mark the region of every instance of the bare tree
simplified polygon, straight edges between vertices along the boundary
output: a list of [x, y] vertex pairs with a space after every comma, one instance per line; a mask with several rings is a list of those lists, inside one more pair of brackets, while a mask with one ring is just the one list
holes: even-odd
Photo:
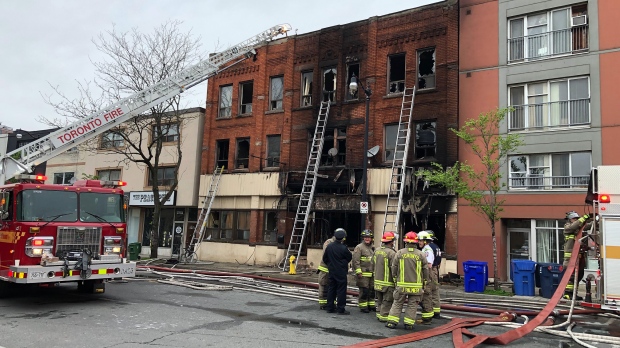
[[[105, 57], [102, 61], [92, 61], [96, 78], [92, 81], [77, 82], [79, 96], [71, 99], [56, 86], [52, 86], [54, 93], [43, 97], [55, 110], [60, 117], [49, 119], [39, 117], [39, 121], [49, 125], [62, 126], [85, 117], [109, 104], [142, 90], [180, 72], [184, 69], [196, 63], [201, 59], [199, 38], [194, 38], [191, 32], [181, 32], [179, 21], [169, 21], [156, 28], [153, 33], [143, 33], [135, 29], [128, 32], [119, 32], [114, 28], [99, 35], [93, 42], [96, 47]], [[123, 162], [136, 163], [148, 171], [149, 181], [154, 197], [154, 212], [151, 224], [151, 257], [156, 258], [159, 241], [159, 219], [162, 207], [176, 189], [178, 185], [179, 168], [182, 158], [180, 130], [188, 118], [180, 114], [181, 96], [179, 95], [163, 103], [152, 107], [146, 112], [103, 134], [100, 139], [90, 141], [83, 147], [87, 150], [104, 149], [117, 154], [122, 154]], [[173, 163], [166, 163], [166, 169], [173, 168], [174, 174], [173, 178], [158, 178], [158, 174], [162, 175], [162, 156], [165, 152], [175, 159]], [[174, 142], [174, 146], [162, 146]], [[160, 191], [166, 192], [160, 196]], [[53, 100], [52, 96], [59, 100]]]

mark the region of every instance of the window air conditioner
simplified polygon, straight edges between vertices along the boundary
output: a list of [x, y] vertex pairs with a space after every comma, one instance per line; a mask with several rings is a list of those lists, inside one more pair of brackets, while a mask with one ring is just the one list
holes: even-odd
[[581, 16], [576, 16], [571, 18], [571, 25], [574, 26], [578, 26], [587, 24], [587, 15], [579, 15]]

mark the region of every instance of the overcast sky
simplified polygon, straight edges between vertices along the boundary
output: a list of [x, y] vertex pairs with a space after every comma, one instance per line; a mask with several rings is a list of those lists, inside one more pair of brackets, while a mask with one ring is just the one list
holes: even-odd
[[[183, 28], [201, 39], [203, 51], [210, 52], [219, 44], [219, 48], [235, 44], [277, 24], [288, 23], [300, 34], [339, 24], [343, 24], [403, 10], [435, 2], [437, 0], [337, 0], [284, 1], [228, 0], [88, 0], [2, 0], [0, 4], [0, 81], [0, 123], [14, 129], [37, 130], [47, 127], [36, 120], [38, 116], [53, 118], [57, 116], [52, 107], [46, 104], [41, 94], [53, 94], [50, 85], [58, 86], [68, 96], [77, 96], [76, 81], [92, 80], [94, 68], [90, 62], [102, 59], [91, 40], [100, 33], [112, 28], [113, 23], [120, 32], [135, 28], [142, 32], [148, 32], [170, 19], [183, 21]], [[195, 86], [192, 91], [188, 107], [204, 106], [205, 86]]]

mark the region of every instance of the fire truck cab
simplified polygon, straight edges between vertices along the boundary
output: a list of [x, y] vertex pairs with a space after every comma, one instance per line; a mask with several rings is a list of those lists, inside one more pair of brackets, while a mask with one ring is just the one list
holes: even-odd
[[62, 282], [76, 282], [79, 289], [86, 292], [103, 293], [105, 289], [105, 280], [135, 276], [136, 263], [126, 260], [126, 223], [123, 191], [119, 188], [124, 182], [92, 180], [80, 180], [71, 185], [42, 184], [46, 177], [30, 175], [20, 175], [21, 182], [0, 186], [0, 295], [8, 293], [20, 284], [50, 285]]

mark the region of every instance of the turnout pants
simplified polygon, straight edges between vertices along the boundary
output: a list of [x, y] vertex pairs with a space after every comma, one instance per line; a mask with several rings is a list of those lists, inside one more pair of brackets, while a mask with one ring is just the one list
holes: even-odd
[[440, 305], [439, 282], [439, 266], [433, 266], [431, 270], [431, 280], [435, 285], [434, 289], [432, 291], [431, 295], [433, 311], [434, 313], [439, 314], [440, 312]]
[[404, 314], [404, 325], [414, 326], [415, 322], [418, 302], [420, 302], [422, 296], [418, 294], [409, 294], [399, 291], [398, 288], [394, 292], [394, 301], [392, 305], [388, 315], [387, 322], [397, 324], [400, 322], [400, 316], [405, 300], [408, 300], [408, 304]]
[[424, 288], [424, 292], [421, 297], [422, 313], [422, 320], [431, 320], [434, 316], [432, 296], [433, 293], [438, 291], [436, 283], [433, 280], [432, 269], [431, 272], [431, 281], [427, 282]]
[[374, 310], [376, 306], [375, 300], [374, 279], [371, 277], [362, 277], [361, 279], [357, 279], [357, 284], [359, 292], [358, 299], [358, 305], [361, 310], [369, 309], [370, 310]]
[[327, 272], [319, 271], [318, 280], [319, 287], [318, 292], [318, 301], [321, 308], [324, 308], [327, 304], [328, 281], [328, 274]]
[[[572, 298], [574, 286], [578, 286], [584, 275], [585, 269], [586, 255], [580, 253], [577, 264], [578, 270], [578, 279], [574, 279], [574, 271], [571, 275], [568, 283], [565, 289], [565, 294]], [[570, 259], [572, 255], [572, 250], [574, 246], [575, 240], [575, 235], [565, 235], [564, 254], [564, 258], [563, 267], [567, 267]]]
[[387, 321], [390, 310], [394, 301], [394, 287], [384, 287], [383, 291], [376, 291], [377, 302], [376, 305], [376, 311], [377, 309], [376, 315], [379, 321], [383, 322]]

